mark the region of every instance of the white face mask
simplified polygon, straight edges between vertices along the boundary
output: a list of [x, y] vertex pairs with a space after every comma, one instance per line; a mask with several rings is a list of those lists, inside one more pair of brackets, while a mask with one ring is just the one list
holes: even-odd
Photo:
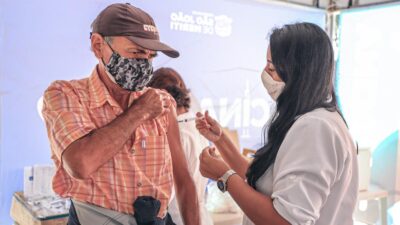
[[272, 99], [276, 101], [279, 96], [282, 92], [285, 86], [285, 83], [280, 81], [275, 81], [264, 69], [261, 75], [261, 78], [264, 86], [267, 90]]

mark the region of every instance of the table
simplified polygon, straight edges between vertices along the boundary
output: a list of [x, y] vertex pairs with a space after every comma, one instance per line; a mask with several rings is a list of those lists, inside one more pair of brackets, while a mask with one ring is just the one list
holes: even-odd
[[373, 185], [370, 185], [368, 190], [366, 191], [359, 191], [358, 197], [358, 201], [363, 200], [379, 200], [381, 213], [380, 212], [381, 220], [381, 224], [383, 225], [387, 225], [387, 202], [388, 192]]
[[214, 223], [214, 225], [242, 225], [243, 213], [241, 212], [238, 213], [211, 213], [212, 219]]

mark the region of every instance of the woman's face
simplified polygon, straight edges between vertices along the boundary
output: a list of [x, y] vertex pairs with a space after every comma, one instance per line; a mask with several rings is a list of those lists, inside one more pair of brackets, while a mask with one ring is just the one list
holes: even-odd
[[272, 59], [271, 54], [270, 47], [268, 47], [267, 56], [267, 62], [266, 66], [264, 70], [276, 81], [282, 81], [282, 80], [276, 71], [274, 65], [272, 63]]

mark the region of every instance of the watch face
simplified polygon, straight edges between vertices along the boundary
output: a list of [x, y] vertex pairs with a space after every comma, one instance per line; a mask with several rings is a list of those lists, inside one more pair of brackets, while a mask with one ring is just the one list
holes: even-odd
[[222, 180], [218, 180], [217, 182], [217, 186], [220, 190], [224, 192], [225, 190], [225, 186]]

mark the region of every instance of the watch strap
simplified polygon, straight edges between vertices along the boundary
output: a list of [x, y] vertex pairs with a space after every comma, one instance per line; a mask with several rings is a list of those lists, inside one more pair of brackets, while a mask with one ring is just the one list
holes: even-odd
[[237, 174], [236, 172], [231, 169], [226, 172], [225, 173], [219, 180], [221, 180], [223, 182], [224, 186], [224, 191], [227, 191], [227, 182], [230, 177], [235, 174]]

